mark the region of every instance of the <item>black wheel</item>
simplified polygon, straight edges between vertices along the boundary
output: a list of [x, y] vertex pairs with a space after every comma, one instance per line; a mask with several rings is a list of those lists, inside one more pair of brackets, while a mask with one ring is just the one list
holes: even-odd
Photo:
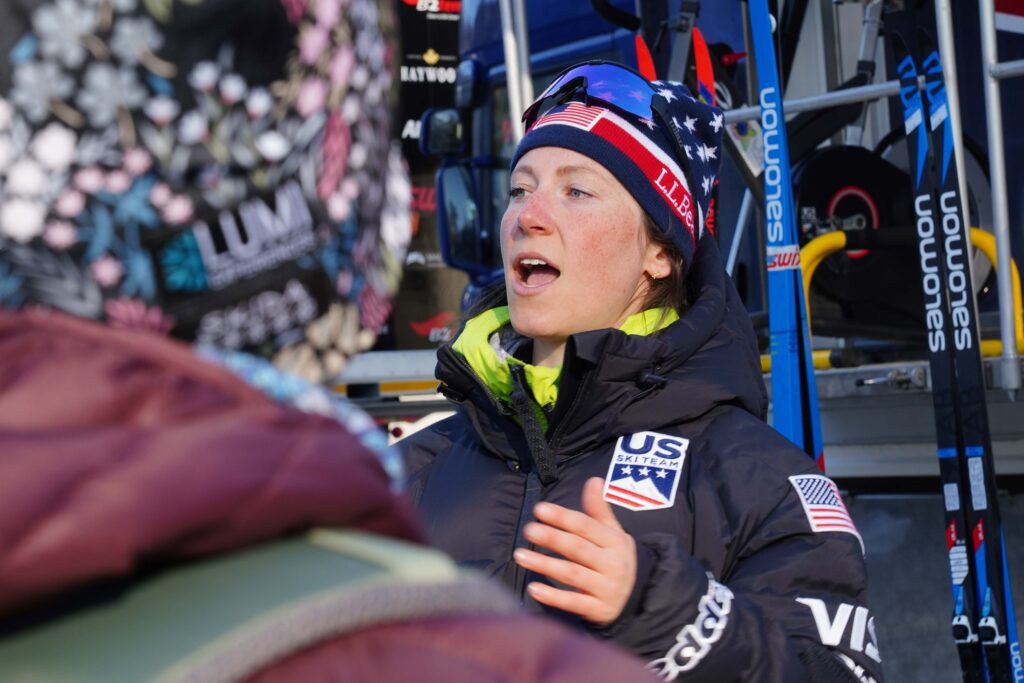
[[812, 323], [816, 334], [913, 341], [923, 337], [924, 324], [920, 272], [916, 257], [914, 221], [909, 197], [910, 179], [906, 172], [867, 149], [856, 146], [832, 146], [813, 151], [794, 168], [794, 198], [802, 246], [818, 235], [836, 229], [856, 231], [896, 233], [908, 247], [852, 250], [831, 255], [822, 262], [815, 274], [811, 291]]

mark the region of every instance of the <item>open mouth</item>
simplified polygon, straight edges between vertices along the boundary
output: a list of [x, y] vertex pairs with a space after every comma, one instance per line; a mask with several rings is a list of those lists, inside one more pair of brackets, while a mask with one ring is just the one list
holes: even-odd
[[542, 287], [555, 281], [560, 275], [560, 270], [542, 258], [533, 256], [523, 256], [516, 260], [515, 269], [518, 280], [527, 287], [531, 288]]

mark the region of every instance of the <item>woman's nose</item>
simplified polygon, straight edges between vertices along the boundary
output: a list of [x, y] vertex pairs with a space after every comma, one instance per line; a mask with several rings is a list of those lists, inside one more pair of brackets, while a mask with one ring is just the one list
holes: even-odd
[[529, 194], [520, 205], [519, 211], [516, 218], [517, 226], [524, 232], [549, 232], [554, 229], [554, 221], [550, 211], [548, 199], [544, 193], [538, 190]]

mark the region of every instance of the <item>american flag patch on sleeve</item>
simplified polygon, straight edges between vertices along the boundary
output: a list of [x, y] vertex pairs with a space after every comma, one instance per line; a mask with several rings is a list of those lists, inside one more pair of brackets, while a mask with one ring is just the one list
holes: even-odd
[[789, 478], [800, 499], [812, 531], [817, 532], [845, 532], [856, 536], [864, 553], [864, 543], [840, 495], [838, 488], [834, 482], [824, 475], [811, 474], [790, 476]]

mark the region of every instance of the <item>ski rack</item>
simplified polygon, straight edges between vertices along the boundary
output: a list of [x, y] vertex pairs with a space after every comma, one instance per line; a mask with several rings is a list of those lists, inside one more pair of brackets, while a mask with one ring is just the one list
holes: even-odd
[[[1005, 159], [1002, 144], [1003, 130], [999, 80], [1024, 75], [1024, 60], [999, 63], [997, 59], [994, 0], [979, 0], [989, 153], [989, 172], [991, 180], [996, 248], [997, 289], [999, 294], [999, 312], [1002, 354], [998, 364], [999, 370], [993, 378], [995, 385], [1011, 393], [1011, 399], [1021, 387], [1021, 358], [1017, 351], [1013, 305], [1013, 291]], [[783, 109], [787, 115], [896, 96], [900, 93], [898, 79], [783, 101]], [[949, 114], [955, 133], [956, 156], [958, 165], [962, 164], [963, 155], [959, 101], [956, 88], [957, 76], [954, 49], [951, 0], [938, 0], [936, 7], [940, 55], [947, 80], [952, 84], [949, 90]], [[760, 119], [760, 107], [754, 105], [729, 110], [724, 113], [724, 123], [729, 124]], [[957, 170], [962, 183], [966, 177], [961, 167]], [[918, 87], [923, 87], [924, 78], [920, 77]]]

